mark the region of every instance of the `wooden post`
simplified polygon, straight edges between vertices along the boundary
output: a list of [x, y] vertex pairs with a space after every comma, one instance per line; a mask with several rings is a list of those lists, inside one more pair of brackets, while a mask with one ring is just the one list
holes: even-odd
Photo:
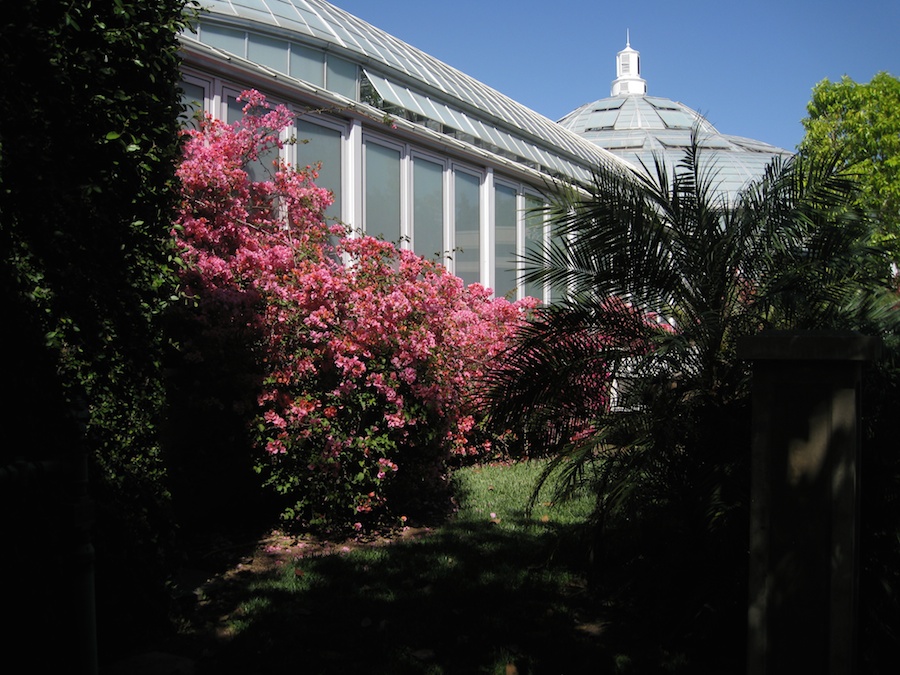
[[826, 675], [852, 675], [856, 670], [858, 515], [859, 398], [862, 363], [876, 357], [881, 344], [878, 339], [849, 333], [772, 333], [748, 338], [738, 346], [740, 356], [753, 362], [753, 418], [748, 629], [748, 675], [773, 675], [805, 672]]

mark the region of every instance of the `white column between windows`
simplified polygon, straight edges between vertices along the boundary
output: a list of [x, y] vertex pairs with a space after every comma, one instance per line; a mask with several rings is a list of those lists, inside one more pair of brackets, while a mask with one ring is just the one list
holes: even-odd
[[362, 125], [359, 120], [352, 120], [350, 124], [346, 147], [346, 170], [342, 178], [344, 182], [342, 187], [345, 198], [345, 217], [346, 223], [354, 233], [362, 228], [364, 195], [363, 188], [363, 160]]
[[444, 248], [440, 260], [452, 273], [453, 269], [454, 227], [454, 203], [455, 195], [453, 187], [453, 172], [452, 167], [449, 162], [445, 164], [443, 172], [443, 211], [443, 244]]
[[493, 168], [487, 167], [482, 184], [482, 192], [480, 220], [479, 226], [480, 244], [480, 274], [481, 284], [494, 290], [495, 282], [495, 248], [494, 215], [495, 201]]
[[400, 219], [399, 228], [400, 238], [398, 248], [413, 250], [412, 202], [413, 198], [412, 160], [409, 146], [405, 143], [400, 149], [400, 196]]

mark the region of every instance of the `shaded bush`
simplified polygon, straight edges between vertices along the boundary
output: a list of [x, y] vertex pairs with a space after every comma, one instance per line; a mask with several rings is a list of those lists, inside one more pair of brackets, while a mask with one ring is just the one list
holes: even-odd
[[[176, 35], [185, 22], [185, 0], [101, 3], [24, 0], [5, 8], [0, 34], [1, 81], [7, 94], [0, 103], [0, 297], [8, 314], [4, 384], [11, 395], [1, 408], [5, 437], [0, 462], [57, 460], [77, 466], [80, 455], [88, 456], [91, 496], [95, 505], [94, 538], [97, 554], [97, 594], [101, 647], [114, 646], [126, 631], [165, 615], [164, 581], [173, 530], [159, 439], [163, 393], [159, 368], [165, 340], [157, 318], [176, 287], [170, 226], [175, 199], [173, 166], [178, 154], [179, 66]], [[44, 506], [39, 512], [16, 513], [26, 521], [7, 525], [19, 537], [7, 579], [18, 579], [40, 596], [21, 600], [44, 608], [43, 612], [21, 609], [29, 619], [16, 624], [23, 640], [10, 640], [34, 659], [54, 659], [58, 650], [46, 650], [46, 634], [62, 634], [53, 615], [53, 600], [72, 580], [67, 554], [74, 507], [55, 490], [46, 495], [32, 486]]]

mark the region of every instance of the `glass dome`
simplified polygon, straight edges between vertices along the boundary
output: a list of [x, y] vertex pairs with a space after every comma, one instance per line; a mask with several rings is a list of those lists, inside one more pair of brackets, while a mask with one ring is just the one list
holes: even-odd
[[790, 151], [759, 141], [721, 133], [698, 113], [684, 104], [665, 98], [648, 96], [646, 83], [640, 76], [639, 53], [628, 45], [617, 56], [617, 78], [612, 82], [611, 96], [583, 105], [559, 120], [559, 124], [589, 141], [619, 156], [639, 168], [643, 166], [652, 169], [655, 156], [663, 159], [667, 166], [673, 166], [682, 158], [684, 149], [689, 146], [693, 127], [698, 126], [700, 143], [707, 166], [714, 172], [720, 191], [733, 195], [753, 179], [759, 177], [774, 157], [790, 157]]

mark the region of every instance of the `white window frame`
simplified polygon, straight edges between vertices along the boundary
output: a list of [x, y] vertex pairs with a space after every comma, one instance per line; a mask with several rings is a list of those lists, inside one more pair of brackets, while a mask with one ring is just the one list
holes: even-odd
[[448, 267], [452, 273], [456, 274], [456, 224], [455, 177], [458, 171], [478, 179], [480, 204], [479, 213], [479, 242], [481, 249], [479, 263], [479, 281], [482, 285], [489, 286], [485, 283], [484, 250], [484, 244], [485, 230], [489, 228], [485, 219], [485, 212], [490, 213], [489, 207], [486, 203], [485, 194], [487, 190], [486, 169], [463, 163], [451, 161], [449, 169], [449, 190], [448, 194], [450, 214], [449, 223], [449, 235], [447, 240], [452, 264]]
[[449, 263], [453, 246], [449, 246], [451, 238], [453, 211], [450, 196], [452, 177], [449, 158], [421, 150], [417, 148], [410, 148], [408, 155], [408, 173], [409, 179], [407, 213], [409, 214], [408, 221], [408, 243], [410, 250], [415, 250], [415, 233], [416, 225], [414, 221], [415, 179], [415, 163], [418, 159], [442, 166], [442, 244], [444, 248], [439, 259], [444, 266], [449, 268]]
[[399, 152], [400, 165], [399, 186], [400, 190], [399, 199], [400, 219], [399, 228], [401, 248], [410, 248], [411, 241], [409, 224], [410, 218], [409, 212], [410, 172], [408, 145], [382, 135], [363, 129], [361, 134], [360, 165], [361, 180], [360, 185], [360, 230], [368, 234], [368, 220], [366, 212], [367, 191], [366, 160], [366, 149], [369, 142], [394, 150]]
[[[517, 244], [520, 256], [524, 256], [526, 249], [526, 237], [528, 225], [528, 211], [530, 210], [529, 201], [533, 200], [543, 204], [547, 203], [545, 197], [524, 185], [519, 195], [521, 205], [520, 214], [519, 243]], [[550, 226], [546, 214], [542, 217], [541, 230], [541, 244], [546, 247], [549, 242]], [[518, 289], [519, 299], [525, 298], [524, 267], [520, 259], [518, 274]], [[541, 295], [538, 299], [545, 304], [549, 301], [550, 292], [546, 283], [541, 286]]]
[[[522, 183], [500, 176], [494, 176], [493, 185], [491, 192], [493, 201], [496, 188], [501, 187], [513, 190], [515, 198], [515, 234], [514, 238], [515, 274], [515, 299], [522, 297], [521, 272], [521, 265], [519, 258], [523, 250], [524, 234], [524, 213], [522, 206], [524, 202]], [[496, 240], [496, 229], [497, 225], [495, 217], [496, 213], [495, 204], [494, 202], [490, 213], [492, 248], [490, 258], [490, 266], [493, 284], [496, 284], [497, 267]]]
[[[350, 125], [339, 121], [335, 119], [298, 111], [298, 104], [289, 106], [294, 114], [294, 118], [315, 125], [338, 132], [340, 136], [341, 182], [341, 196], [340, 211], [342, 215], [342, 222], [352, 226], [353, 220], [352, 214], [353, 202], [351, 192], [353, 187], [351, 177]], [[295, 123], [285, 130], [291, 132], [289, 138], [285, 139], [285, 144], [286, 161], [296, 168], [299, 164], [298, 151], [297, 145], [300, 141], [300, 133]], [[292, 139], [296, 139], [297, 143], [286, 143]]]
[[203, 99], [200, 103], [204, 114], [210, 112], [212, 109], [211, 105], [214, 99], [215, 81], [211, 79], [200, 76], [189, 71], [182, 71], [181, 76], [181, 80], [186, 83], [194, 85], [202, 88], [204, 92]]

